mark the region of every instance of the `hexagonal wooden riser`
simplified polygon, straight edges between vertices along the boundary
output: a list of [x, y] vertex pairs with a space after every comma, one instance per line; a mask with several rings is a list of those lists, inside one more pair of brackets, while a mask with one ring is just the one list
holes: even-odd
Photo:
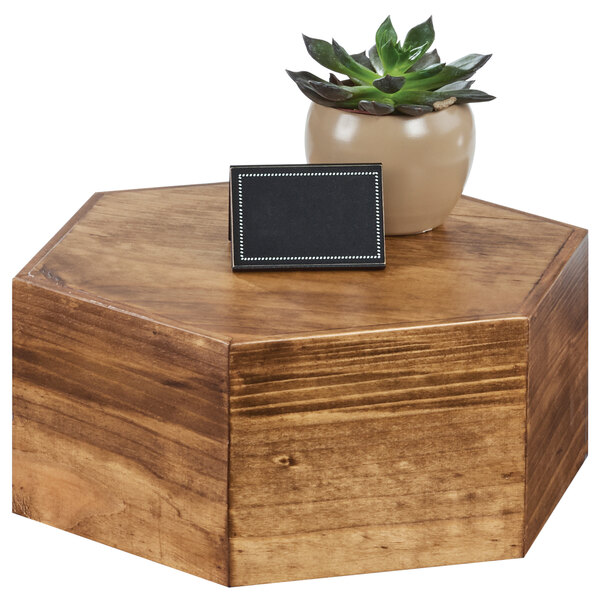
[[388, 266], [384, 271], [231, 273], [227, 237], [227, 185], [215, 185], [96, 194], [14, 280], [14, 512], [224, 584], [234, 585], [524, 556], [587, 454], [587, 238], [584, 230], [471, 199], [462, 199], [444, 226], [424, 235], [386, 239]]

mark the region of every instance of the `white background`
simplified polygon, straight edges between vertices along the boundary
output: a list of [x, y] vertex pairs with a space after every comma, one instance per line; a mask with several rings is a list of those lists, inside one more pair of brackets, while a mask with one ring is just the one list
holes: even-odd
[[3, 214], [1, 300], [2, 353], [0, 555], [0, 596], [7, 598], [252, 598], [357, 597], [451, 598], [600, 597], [596, 580], [599, 563], [599, 463], [595, 453], [598, 325], [592, 308], [590, 318], [590, 435], [592, 452], [525, 559], [290, 583], [229, 590], [186, 574], [10, 514], [10, 280], [94, 191], [226, 180], [230, 164], [303, 162], [303, 129], [308, 102], [286, 75], [283, 68], [326, 73], [307, 56], [300, 34], [336, 39], [352, 53], [371, 45], [377, 25], [390, 13], [400, 35], [433, 13], [441, 57], [450, 61], [472, 52], [495, 54], [477, 76], [477, 87], [498, 97], [492, 103], [473, 105], [478, 131], [477, 151], [466, 194], [588, 228], [591, 232], [590, 307], [598, 297], [598, 147], [600, 98], [596, 2], [488, 1], [377, 2], [353, 1], [237, 2], [17, 0], [0, 4], [0, 176]]

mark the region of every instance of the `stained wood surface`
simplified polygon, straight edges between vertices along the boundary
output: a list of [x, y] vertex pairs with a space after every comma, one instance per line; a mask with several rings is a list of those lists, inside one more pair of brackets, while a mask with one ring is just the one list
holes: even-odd
[[510, 320], [314, 339], [309, 343], [298, 341], [240, 344], [232, 348], [230, 383], [231, 426], [230, 491], [231, 585], [237, 585], [515, 557], [523, 555], [527, 319]]
[[445, 224], [432, 232], [416, 236], [386, 238], [387, 268], [381, 271], [231, 273], [227, 231], [227, 184], [210, 185], [98, 193], [78, 218], [48, 249], [25, 269], [20, 276], [54, 288], [193, 331], [241, 341], [322, 331], [380, 328], [520, 314], [523, 302], [535, 291], [543, 294], [549, 283], [542, 277], [575, 228], [473, 199], [463, 198]]
[[586, 457], [588, 450], [588, 270], [587, 237], [575, 251], [547, 294], [537, 307], [530, 320], [529, 351], [529, 396], [527, 422], [527, 476], [525, 549], [529, 548]]
[[224, 584], [236, 585], [523, 556], [587, 455], [587, 240], [585, 230], [465, 197], [443, 227], [424, 235], [386, 238], [388, 267], [383, 271], [231, 272], [227, 225], [227, 185], [211, 185], [96, 193], [14, 279], [13, 508], [14, 512]]
[[228, 345], [126, 315], [16, 280], [14, 284], [13, 386], [13, 510], [19, 514], [224, 584], [228, 583], [227, 502], [228, 419], [227, 382]]

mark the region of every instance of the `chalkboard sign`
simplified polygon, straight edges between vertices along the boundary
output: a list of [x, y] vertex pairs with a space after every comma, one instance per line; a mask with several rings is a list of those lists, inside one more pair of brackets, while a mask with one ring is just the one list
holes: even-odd
[[232, 244], [232, 270], [281, 269], [368, 268], [384, 268], [385, 261], [381, 164], [306, 164], [300, 165], [232, 166], [230, 172], [230, 237]]

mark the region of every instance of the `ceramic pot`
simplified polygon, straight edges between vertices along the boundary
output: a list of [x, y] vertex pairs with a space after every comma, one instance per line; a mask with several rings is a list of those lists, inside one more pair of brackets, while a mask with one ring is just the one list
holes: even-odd
[[441, 225], [460, 197], [471, 166], [475, 145], [475, 131], [472, 113], [468, 105], [455, 105], [443, 110], [415, 117], [396, 115], [374, 116], [311, 103], [306, 121], [305, 140], [306, 155], [308, 163], [334, 163], [381, 162], [383, 166], [383, 191], [386, 235], [422, 233]]

